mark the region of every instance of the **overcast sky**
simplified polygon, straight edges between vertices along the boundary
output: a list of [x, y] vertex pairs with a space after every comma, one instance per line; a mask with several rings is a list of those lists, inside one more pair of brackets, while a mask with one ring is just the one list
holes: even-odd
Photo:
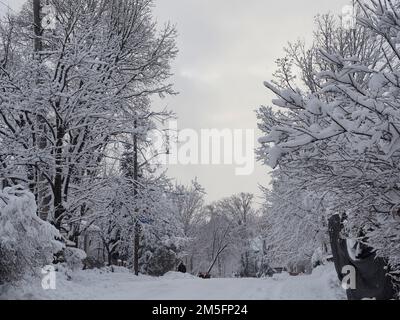
[[[160, 24], [169, 21], [176, 24], [179, 33], [178, 42], [180, 53], [173, 65], [175, 89], [181, 94], [161, 101], [177, 114], [180, 129], [191, 128], [198, 130], [208, 128], [257, 129], [257, 120], [254, 111], [261, 105], [270, 105], [271, 96], [263, 85], [263, 81], [270, 80], [275, 68], [275, 60], [283, 56], [282, 48], [290, 41], [301, 39], [309, 40], [313, 30], [313, 19], [316, 14], [331, 12], [340, 14], [343, 8], [350, 0], [180, 0], [156, 0], [155, 15]], [[258, 184], [267, 185], [269, 180], [267, 168], [257, 164], [254, 174], [241, 177], [235, 175], [234, 166], [170, 166], [169, 175], [178, 179], [182, 183], [187, 183], [196, 176], [207, 191], [209, 202], [239, 192], [251, 192], [259, 195]], [[16, 10], [25, 0], [0, 0]], [[5, 13], [6, 7], [0, 3], [0, 13]]]

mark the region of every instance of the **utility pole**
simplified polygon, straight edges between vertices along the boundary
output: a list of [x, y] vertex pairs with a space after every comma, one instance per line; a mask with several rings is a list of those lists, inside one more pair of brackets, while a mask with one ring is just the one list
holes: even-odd
[[[38, 208], [38, 213], [40, 218], [46, 221], [48, 217], [50, 198], [47, 193], [48, 189], [46, 185], [46, 180], [44, 174], [42, 173], [36, 167], [35, 172], [35, 191]], [[34, 60], [35, 58], [39, 64], [40, 62], [40, 54], [43, 50], [42, 35], [43, 31], [42, 26], [42, 5], [41, 0], [33, 0], [33, 20], [34, 42]], [[41, 117], [40, 111], [36, 118], [39, 125], [39, 131], [37, 145], [38, 143], [38, 149], [42, 150], [46, 149], [47, 144], [46, 139], [46, 126], [45, 122], [43, 118], [44, 114]], [[36, 81], [40, 85], [40, 80], [38, 77]]]
[[41, 0], [33, 0], [33, 7], [34, 33], [35, 37], [34, 42], [34, 52], [37, 53], [42, 51], [42, 44], [41, 37], [42, 33], [41, 22]]
[[353, 55], [356, 55], [357, 49], [356, 36], [357, 38], [357, 24], [358, 12], [356, 2], [356, 0], [354, 0], [352, 1], [353, 9], [353, 29], [353, 38], [354, 50]]
[[[140, 242], [140, 238], [141, 228], [139, 218], [137, 217], [138, 213], [137, 208], [135, 214], [136, 215], [135, 219], [134, 234], [134, 272], [137, 277], [139, 274], [139, 256]], [[139, 176], [138, 171], [139, 168], [138, 163], [138, 140], [136, 132], [134, 135], [133, 158], [134, 180], [134, 193], [135, 201], [137, 201], [138, 191], [138, 180]], [[137, 127], [137, 120], [134, 124], [135, 130]]]
[[[40, 36], [41, 36], [41, 23], [40, 19], [41, 15], [41, 0], [33, 0], [33, 24], [34, 40], [33, 47], [34, 51], [33, 58], [39, 61], [39, 53], [42, 49], [42, 44]], [[38, 207], [38, 214], [40, 218], [44, 218], [42, 214], [41, 215], [41, 210], [39, 200], [39, 170], [35, 167], [31, 176], [34, 182], [32, 184], [30, 188], [32, 193], [34, 193], [35, 197]], [[40, 119], [39, 116], [36, 116], [36, 120], [40, 123]], [[40, 83], [38, 79], [36, 79], [36, 83]], [[34, 141], [35, 146], [38, 141]]]

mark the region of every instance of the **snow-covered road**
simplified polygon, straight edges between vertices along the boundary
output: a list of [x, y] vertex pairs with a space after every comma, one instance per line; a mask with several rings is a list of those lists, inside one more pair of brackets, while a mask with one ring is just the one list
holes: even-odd
[[41, 288], [40, 280], [29, 282], [17, 288], [12, 288], [0, 297], [6, 299], [71, 299], [86, 300], [90, 299], [99, 300], [283, 300], [299, 299], [304, 300], [332, 300], [345, 298], [343, 290], [340, 288], [332, 265], [316, 268], [312, 275], [292, 277], [287, 274], [276, 275], [272, 278], [260, 279], [216, 279], [204, 280], [188, 275], [179, 274], [173, 272], [159, 278], [143, 276], [137, 277], [123, 269], [119, 269], [115, 272], [81, 271], [74, 273], [72, 280], [68, 281], [65, 277], [58, 275], [57, 280], [57, 289], [45, 291]]

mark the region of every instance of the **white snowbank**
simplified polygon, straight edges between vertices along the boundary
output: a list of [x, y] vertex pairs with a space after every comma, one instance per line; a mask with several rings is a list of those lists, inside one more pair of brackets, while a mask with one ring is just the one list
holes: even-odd
[[187, 274], [179, 274], [171, 272], [162, 277], [136, 276], [123, 268], [116, 268], [114, 272], [103, 270], [91, 270], [74, 272], [70, 281], [64, 273], [57, 273], [57, 289], [53, 291], [45, 291], [40, 287], [41, 280], [37, 279], [21, 283], [15, 288], [10, 288], [0, 296], [0, 299], [19, 299], [98, 300], [102, 299], [119, 300], [297, 300], [326, 300], [345, 299], [345, 293], [340, 287], [332, 264], [315, 269], [312, 275], [292, 277], [287, 274], [283, 274], [274, 278], [256, 279], [240, 279], [236, 278], [204, 280]]
[[0, 283], [8, 282], [16, 280], [29, 273], [35, 273], [44, 266], [52, 262], [54, 253], [59, 251], [64, 247], [61, 243], [55, 240], [59, 235], [58, 231], [50, 224], [40, 219], [36, 214], [37, 209], [34, 195], [20, 186], [14, 186], [0, 191]]

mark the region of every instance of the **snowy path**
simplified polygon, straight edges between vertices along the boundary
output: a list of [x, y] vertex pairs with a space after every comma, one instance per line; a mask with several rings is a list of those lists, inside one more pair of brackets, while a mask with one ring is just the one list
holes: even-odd
[[21, 288], [9, 290], [2, 298], [11, 299], [74, 299], [85, 300], [89, 299], [112, 300], [279, 300], [283, 299], [324, 300], [344, 299], [344, 294], [338, 286], [332, 266], [327, 266], [317, 269], [311, 276], [290, 277], [286, 273], [273, 278], [259, 279], [215, 279], [205, 280], [186, 275], [171, 273], [163, 277], [157, 278], [143, 276], [137, 277], [130, 273], [120, 270], [114, 273], [101, 273], [97, 271], [81, 271], [73, 275], [73, 280], [57, 279], [57, 289], [53, 291], [45, 291], [41, 289], [39, 280], [35, 283], [26, 284]]

